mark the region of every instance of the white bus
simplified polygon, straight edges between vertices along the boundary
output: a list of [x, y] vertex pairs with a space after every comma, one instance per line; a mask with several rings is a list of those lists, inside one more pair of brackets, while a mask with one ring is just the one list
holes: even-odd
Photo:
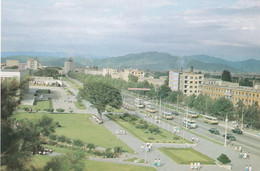
[[170, 112], [163, 111], [162, 114], [162, 116], [164, 119], [171, 120], [173, 119], [173, 114]]
[[193, 120], [188, 118], [184, 118], [183, 117], [182, 122], [185, 127], [187, 126], [189, 128], [196, 128], [197, 126], [196, 121]]
[[218, 124], [218, 119], [215, 117], [210, 116], [206, 115], [203, 116], [203, 120], [205, 123], [214, 124]]
[[154, 113], [156, 112], [156, 109], [150, 105], [147, 105], [145, 109], [147, 112]]
[[198, 118], [198, 114], [196, 112], [192, 111], [188, 111], [188, 113], [186, 113], [187, 117], [192, 118]]
[[135, 106], [139, 108], [143, 108], [144, 106], [143, 100], [139, 98], [136, 98], [135, 101]]

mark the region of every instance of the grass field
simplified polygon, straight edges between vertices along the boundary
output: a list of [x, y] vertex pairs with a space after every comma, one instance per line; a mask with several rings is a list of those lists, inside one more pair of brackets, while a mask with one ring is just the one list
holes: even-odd
[[74, 106], [75, 105], [77, 109], [82, 109], [83, 110], [87, 109], [85, 105], [81, 102], [74, 102]]
[[78, 90], [81, 88], [83, 87], [79, 85], [75, 82], [76, 81], [71, 80], [66, 77], [63, 77], [62, 80], [67, 82], [73, 89]]
[[166, 155], [174, 161], [179, 164], [183, 164], [184, 165], [190, 164], [192, 162], [199, 162], [202, 164], [214, 165], [215, 163], [215, 161], [207, 156], [191, 148], [187, 149], [181, 148], [158, 148], [159, 150], [160, 151]]
[[128, 146], [120, 140], [116, 138], [117, 137], [113, 134], [102, 125], [98, 125], [93, 123], [88, 119], [92, 116], [88, 114], [49, 114], [37, 113], [33, 114], [29, 113], [20, 113], [13, 116], [16, 117], [14, 118], [20, 119], [24, 118], [33, 119], [39, 118], [44, 115], [46, 115], [54, 119], [55, 122], [59, 122], [59, 124], [63, 127], [57, 127], [56, 129], [56, 133], [54, 134], [60, 135], [64, 135], [69, 138], [74, 139], [79, 139], [86, 143], [91, 143], [95, 145], [96, 146], [107, 148], [113, 148], [117, 146], [123, 147], [123, 151], [124, 150], [128, 152], [133, 153], [135, 152]]
[[[190, 142], [186, 140], [181, 138], [163, 129], [158, 127], [161, 132], [157, 134], [153, 133], [152, 133], [147, 129], [140, 129], [136, 128], [136, 126], [142, 119], [139, 118], [137, 121], [134, 122], [137, 124], [132, 124], [129, 122], [123, 120], [114, 115], [113, 118], [114, 116], [115, 121], [119, 124], [125, 129], [136, 137], [145, 142], [156, 143], [178, 143], [180, 144], [188, 142]], [[156, 126], [150, 123], [148, 123], [148, 125], [152, 125], [156, 127], [158, 126]]]
[[19, 108], [22, 109], [27, 108], [31, 108], [35, 111], [37, 109], [41, 111], [44, 111], [44, 109], [48, 109], [53, 108], [53, 105], [51, 100], [45, 100], [43, 101], [37, 101], [35, 105], [29, 106], [31, 105], [19, 105]]
[[85, 163], [86, 165], [84, 170], [89, 171], [155, 171], [156, 169], [151, 167], [147, 167], [131, 165], [120, 164], [110, 163], [96, 161], [92, 161], [88, 160]]

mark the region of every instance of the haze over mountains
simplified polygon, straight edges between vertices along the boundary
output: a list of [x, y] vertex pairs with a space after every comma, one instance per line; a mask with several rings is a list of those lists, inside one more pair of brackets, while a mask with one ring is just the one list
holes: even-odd
[[[234, 73], [245, 72], [249, 72], [260, 73], [260, 60], [252, 59], [242, 61], [238, 61], [234, 62], [218, 58], [205, 55], [201, 55], [185, 56], [184, 57], [171, 55], [171, 54], [159, 52], [146, 52], [142, 53], [134, 54], [130, 54], [123, 56], [116, 57], [98, 58], [93, 56], [91, 57], [81, 57], [83, 56], [72, 57], [78, 67], [93, 66], [97, 66], [101, 68], [109, 67], [114, 68], [120, 69], [127, 68], [134, 68], [142, 70], [146, 70], [165, 71], [172, 69], [173, 70], [178, 70], [182, 67], [184, 69], [189, 69], [190, 66], [194, 66], [195, 70], [208, 71], [217, 71], [221, 72], [226, 69]], [[44, 65], [49, 66], [64, 66], [64, 61], [68, 61], [68, 56], [64, 53], [55, 53], [43, 52], [39, 53], [35, 52], [29, 53], [31, 52], [2, 52], [2, 62], [5, 62], [6, 59], [19, 59], [21, 63], [24, 63], [28, 57], [37, 57], [40, 62]]]

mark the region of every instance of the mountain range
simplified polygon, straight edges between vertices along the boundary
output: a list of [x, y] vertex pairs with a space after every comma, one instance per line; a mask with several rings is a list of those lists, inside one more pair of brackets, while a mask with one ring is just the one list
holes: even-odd
[[[72, 58], [76, 64], [77, 67], [93, 66], [97, 66], [101, 68], [105, 68], [107, 67], [120, 69], [129, 68], [134, 68], [142, 70], [161, 71], [174, 70], [178, 70], [182, 67], [185, 71], [186, 70], [193, 66], [195, 70], [200, 71], [212, 71], [221, 72], [226, 69], [233, 73], [250, 72], [256, 73], [260, 73], [260, 60], [252, 59], [242, 61], [238, 61], [234, 62], [210, 56], [204, 55], [182, 56], [175, 56], [168, 53], [156, 52], [145, 52], [143, 53], [134, 54], [130, 54], [123, 56], [115, 57], [99, 58], [81, 57], [83, 56], [74, 57]], [[2, 62], [5, 62], [6, 59], [16, 59], [20, 60], [20, 63], [25, 63], [28, 57], [36, 57], [40, 61], [42, 65], [49, 66], [63, 66], [65, 61], [69, 60], [64, 53], [46, 53], [42, 52], [37, 55], [37, 53], [24, 53], [20, 56], [18, 52], [17, 53], [7, 54], [2, 52]]]

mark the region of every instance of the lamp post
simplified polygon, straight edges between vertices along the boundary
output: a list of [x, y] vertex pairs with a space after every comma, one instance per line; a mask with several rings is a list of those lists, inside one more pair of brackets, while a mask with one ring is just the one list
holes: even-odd
[[241, 131], [243, 128], [243, 120], [244, 116], [243, 118], [244, 112], [244, 107], [243, 105], [242, 112], [242, 116], [241, 127]]
[[225, 138], [224, 145], [226, 148], [227, 142], [227, 121], [228, 123], [227, 113], [226, 116], [225, 123], [226, 121], [225, 128]]

